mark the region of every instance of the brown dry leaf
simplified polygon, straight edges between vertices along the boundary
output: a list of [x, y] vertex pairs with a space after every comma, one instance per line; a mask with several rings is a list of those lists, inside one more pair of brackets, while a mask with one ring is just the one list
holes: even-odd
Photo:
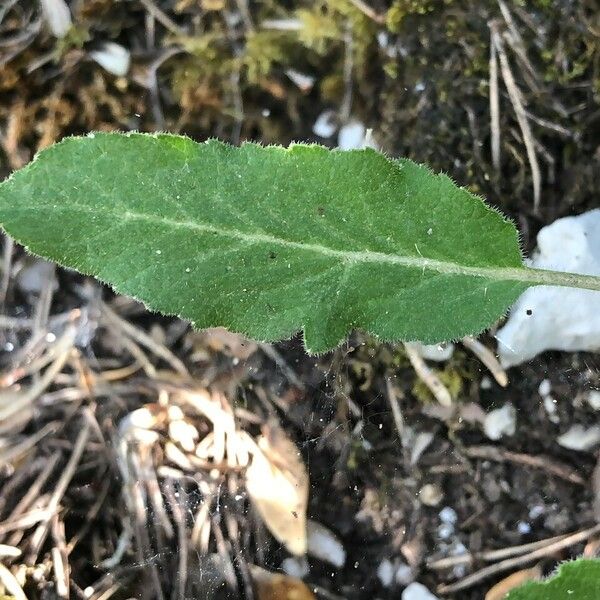
[[296, 578], [278, 573], [273, 573], [263, 569], [254, 565], [250, 565], [250, 571], [255, 585], [255, 589], [257, 600], [316, 600], [316, 596], [311, 591], [306, 584]]
[[540, 579], [542, 572], [540, 566], [537, 565], [531, 568], [520, 570], [513, 573], [496, 584], [486, 593], [485, 600], [503, 600], [508, 593], [515, 588], [528, 581]]
[[208, 348], [213, 351], [222, 353], [240, 360], [247, 360], [258, 348], [257, 344], [237, 334], [233, 333], [221, 327], [210, 328], [195, 334], [193, 342], [195, 347], [198, 344]]
[[269, 530], [277, 540], [284, 544], [289, 552], [296, 555], [304, 555], [307, 549], [307, 510], [309, 487], [308, 475], [297, 448], [280, 427], [268, 424], [265, 428], [265, 434], [258, 437], [257, 446], [253, 450], [252, 462], [246, 472], [246, 488], [251, 499]]

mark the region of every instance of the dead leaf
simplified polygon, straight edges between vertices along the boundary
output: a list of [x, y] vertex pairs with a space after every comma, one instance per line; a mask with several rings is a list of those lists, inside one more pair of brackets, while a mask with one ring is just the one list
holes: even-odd
[[512, 590], [524, 583], [528, 581], [536, 580], [540, 578], [542, 574], [541, 567], [537, 565], [531, 568], [520, 570], [513, 573], [496, 584], [486, 593], [485, 600], [504, 600], [505, 596]]
[[255, 589], [257, 600], [316, 600], [316, 596], [311, 591], [306, 584], [299, 579], [283, 574], [270, 572], [254, 565], [250, 565], [250, 571], [255, 585]]
[[247, 360], [258, 348], [257, 344], [237, 334], [233, 333], [221, 327], [207, 329], [201, 332], [193, 334], [193, 339], [194, 349], [198, 346], [205, 347], [215, 352], [219, 352], [239, 360]]
[[246, 472], [246, 487], [249, 495], [265, 524], [276, 539], [285, 545], [289, 552], [296, 555], [304, 555], [307, 549], [307, 510], [309, 486], [308, 475], [297, 448], [280, 427], [274, 425], [270, 425], [265, 428], [265, 434], [260, 436], [252, 453], [252, 461]]

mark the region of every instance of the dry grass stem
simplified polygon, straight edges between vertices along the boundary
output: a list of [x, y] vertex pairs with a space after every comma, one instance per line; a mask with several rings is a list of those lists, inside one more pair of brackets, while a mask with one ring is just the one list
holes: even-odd
[[478, 357], [480, 361], [484, 364], [493, 376], [496, 381], [500, 386], [505, 387], [508, 385], [508, 377], [504, 369], [492, 351], [476, 339], [470, 336], [467, 336], [461, 339], [462, 344]]
[[452, 404], [452, 398], [448, 390], [437, 376], [427, 365], [419, 352], [418, 347], [414, 342], [408, 342], [403, 345], [410, 362], [419, 378], [427, 387], [442, 406], [450, 407]]

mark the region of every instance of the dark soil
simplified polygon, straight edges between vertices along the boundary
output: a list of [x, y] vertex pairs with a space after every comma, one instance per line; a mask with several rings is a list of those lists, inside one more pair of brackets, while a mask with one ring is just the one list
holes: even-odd
[[[109, 568], [100, 564], [114, 554], [135, 508], [126, 502], [128, 489], [118, 462], [117, 425], [136, 408], [158, 401], [162, 383], [179, 384], [175, 368], [145, 349], [148, 364], [161, 372], [153, 377], [140, 370], [101, 386], [97, 374], [131, 365], [133, 359], [119, 328], [101, 315], [101, 300], [184, 362], [196, 385], [223, 390], [231, 403], [257, 416], [246, 425], [254, 435], [261, 421], [275, 416], [300, 449], [310, 477], [309, 517], [327, 526], [341, 539], [347, 555], [343, 569], [312, 558], [306, 580], [321, 598], [398, 598], [407, 583], [416, 579], [441, 597], [443, 584], [456, 582], [490, 563], [476, 558], [472, 564], [430, 568], [437, 559], [520, 545], [591, 527], [598, 521], [598, 490], [594, 487], [595, 455], [563, 449], [555, 439], [573, 424], [594, 425], [599, 417], [582, 398], [600, 385], [597, 355], [550, 352], [509, 371], [510, 383], [505, 390], [492, 383], [480, 361], [459, 346], [449, 363], [435, 366], [455, 389], [457, 410], [441, 411], [420, 384], [401, 346], [382, 345], [358, 333], [335, 353], [317, 358], [306, 356], [299, 338], [277, 344], [280, 362], [259, 348], [248, 358], [226, 348], [216, 349], [181, 323], [155, 315], [68, 271], [42, 275], [38, 290], [27, 290], [20, 278], [33, 259], [6, 244], [2, 314], [30, 321], [2, 329], [2, 383], [7, 388], [20, 367], [36, 362], [45, 334], [63, 331], [52, 318], [79, 308], [75, 349], [50, 387], [40, 394], [19, 428], [0, 432], [0, 450], [12, 447], [52, 424], [40, 441], [0, 466], [0, 543], [21, 548], [22, 558], [0, 559], [22, 578], [28, 599], [61, 597], [56, 575], [57, 548], [70, 568], [71, 597], [102, 598], [210, 597], [208, 557], [182, 550], [200, 504], [184, 478], [160, 489], [179, 537], [161, 534], [150, 501], [146, 504], [148, 532], [134, 528], [120, 562]], [[534, 248], [537, 230], [557, 218], [597, 207], [600, 196], [600, 15], [595, 0], [487, 2], [406, 0], [372, 2], [364, 12], [349, 0], [306, 2], [188, 0], [151, 2], [71, 1], [73, 26], [62, 40], [52, 36], [36, 2], [22, 1], [0, 9], [0, 171], [5, 175], [29, 161], [36, 151], [68, 135], [108, 129], [179, 132], [200, 140], [215, 136], [236, 143], [248, 139], [274, 144], [306, 139], [333, 146], [337, 140], [317, 138], [311, 128], [323, 110], [333, 109], [342, 125], [352, 116], [371, 128], [383, 151], [424, 162], [480, 194], [515, 220], [521, 231], [525, 252]], [[215, 504], [220, 539], [210, 539], [211, 555], [230, 555], [235, 576], [212, 597], [252, 597], [247, 565], [256, 564], [277, 572], [288, 555], [247, 508], [231, 500], [243, 486], [238, 480]], [[539, 210], [534, 205], [532, 169], [514, 104], [500, 75], [500, 164], [492, 166], [490, 111], [490, 31], [499, 32], [527, 113], [541, 175]], [[36, 525], [14, 525], [14, 510], [51, 459], [57, 462], [27, 508], [46, 505], [85, 422], [94, 423], [81, 460], [39, 547], [33, 541]], [[517, 410], [516, 433], [493, 443], [466, 413], [497, 408], [509, 400]], [[126, 76], [113, 76], [91, 59], [89, 53], [110, 39], [131, 50], [132, 64]], [[536, 560], [499, 572], [445, 598], [480, 599], [501, 578], [536, 564]], [[583, 553], [594, 556], [598, 545], [592, 540], [542, 558], [539, 566], [548, 573], [558, 561]], [[543, 379], [550, 379], [557, 415], [552, 421], [537, 390]], [[401, 574], [400, 580], [384, 588], [377, 569], [388, 559]], [[397, 431], [388, 400], [392, 391], [402, 410], [405, 430]], [[299, 19], [301, 29], [268, 29], [265, 20]], [[301, 90], [289, 77], [289, 68], [312, 77], [315, 82]], [[417, 459], [412, 454], [417, 434], [430, 434], [431, 440]], [[20, 383], [29, 385], [40, 377], [35, 368]], [[153, 457], [156, 469], [168, 463], [161, 453]], [[492, 335], [482, 340], [493, 349]]]

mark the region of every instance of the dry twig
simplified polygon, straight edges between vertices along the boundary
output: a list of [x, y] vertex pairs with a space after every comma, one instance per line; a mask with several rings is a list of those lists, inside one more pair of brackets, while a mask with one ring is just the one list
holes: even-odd
[[592, 536], [600, 532], [600, 525], [595, 526], [572, 534], [560, 540], [521, 556], [504, 560], [500, 562], [481, 569], [455, 583], [439, 586], [437, 590], [439, 594], [447, 594], [466, 589], [475, 585], [487, 578], [508, 570], [512, 570], [516, 568], [543, 558], [587, 540]]

